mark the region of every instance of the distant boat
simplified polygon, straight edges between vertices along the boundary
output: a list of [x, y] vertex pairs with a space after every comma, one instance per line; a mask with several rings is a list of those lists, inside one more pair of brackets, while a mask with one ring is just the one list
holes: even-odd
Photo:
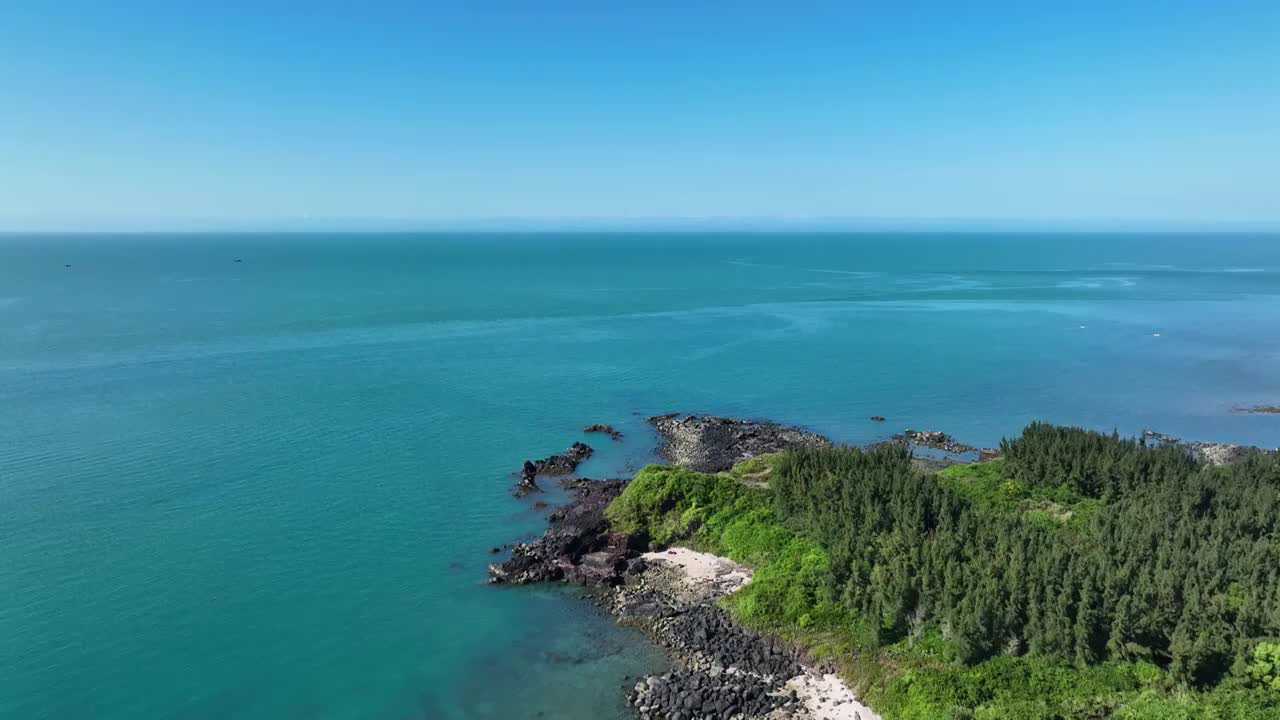
[[241, 258], [237, 258], [233, 261], [236, 263], [241, 263], [242, 261], [242, 259]]

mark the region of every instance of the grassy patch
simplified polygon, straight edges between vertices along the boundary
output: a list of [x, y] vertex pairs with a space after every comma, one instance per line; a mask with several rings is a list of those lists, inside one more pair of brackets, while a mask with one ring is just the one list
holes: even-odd
[[1028, 486], [1010, 477], [1006, 470], [1004, 459], [999, 458], [988, 462], [956, 465], [940, 471], [935, 476], [940, 486], [972, 503], [975, 507], [986, 511], [1020, 513], [1029, 521], [1047, 528], [1066, 526], [1076, 530], [1083, 530], [1103, 506], [1102, 500], [1082, 497], [1066, 484], [1053, 487]]
[[738, 463], [726, 473], [749, 487], [762, 488], [767, 488], [769, 479], [773, 469], [782, 458], [782, 453], [773, 453], [758, 456]]

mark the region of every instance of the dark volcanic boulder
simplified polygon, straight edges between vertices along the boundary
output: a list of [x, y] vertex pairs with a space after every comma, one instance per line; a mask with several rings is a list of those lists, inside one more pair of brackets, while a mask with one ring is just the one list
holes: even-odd
[[830, 445], [830, 441], [819, 434], [770, 422], [708, 416], [668, 414], [645, 419], [657, 430], [662, 440], [659, 452], [672, 463], [703, 472], [716, 472], [726, 470], [738, 462], [762, 454], [777, 452], [797, 447], [814, 447]]
[[573, 473], [579, 463], [589, 458], [594, 452], [593, 448], [581, 442], [576, 442], [563, 453], [557, 454], [535, 462], [536, 473], [542, 475], [564, 475]]
[[526, 460], [523, 464], [520, 474], [520, 480], [516, 487], [514, 494], [520, 498], [532, 492], [540, 492], [543, 490], [536, 484], [537, 467], [534, 462]]
[[550, 526], [541, 537], [531, 542], [513, 546], [510, 560], [489, 565], [490, 582], [517, 584], [563, 579], [593, 585], [619, 583], [628, 568], [629, 560], [647, 539], [611, 532], [605, 513], [608, 504], [622, 492], [627, 480], [582, 480], [569, 485], [572, 501], [551, 513], [548, 519]]
[[565, 452], [534, 461], [526, 460], [523, 464], [520, 473], [520, 480], [513, 493], [518, 497], [522, 497], [532, 492], [542, 492], [536, 482], [537, 475], [565, 475], [572, 474], [580, 463], [590, 457], [594, 453], [594, 449], [582, 442], [576, 442]]

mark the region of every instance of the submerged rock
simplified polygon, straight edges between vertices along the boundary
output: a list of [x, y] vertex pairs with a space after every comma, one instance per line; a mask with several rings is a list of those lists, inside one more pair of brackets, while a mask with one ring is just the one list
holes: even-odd
[[758, 455], [776, 452], [798, 447], [817, 447], [831, 445], [830, 441], [819, 434], [770, 422], [710, 416], [669, 414], [646, 418], [663, 440], [658, 452], [671, 463], [703, 472], [717, 472], [729, 469], [736, 463]]

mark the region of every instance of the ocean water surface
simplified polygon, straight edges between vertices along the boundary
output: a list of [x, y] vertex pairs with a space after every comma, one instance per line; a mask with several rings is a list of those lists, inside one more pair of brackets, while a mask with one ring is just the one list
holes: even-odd
[[[1236, 405], [1280, 404], [1280, 236], [1180, 234], [541, 234], [461, 235], [0, 235], [0, 718], [194, 719], [620, 718], [624, 678], [662, 667], [662, 655], [564, 588], [498, 589], [483, 584], [489, 548], [539, 531], [545, 513], [508, 494], [521, 461], [555, 452], [582, 438], [599, 449], [582, 474], [617, 475], [653, 459], [643, 415], [678, 410], [767, 417], [811, 427], [843, 442], [869, 442], [908, 426], [942, 428], [973, 444], [990, 445], [1036, 418], [1132, 434], [1146, 428], [1202, 439], [1280, 445], [1280, 416], [1234, 414]], [[591, 422], [611, 422], [627, 434], [622, 443], [578, 432]]]

